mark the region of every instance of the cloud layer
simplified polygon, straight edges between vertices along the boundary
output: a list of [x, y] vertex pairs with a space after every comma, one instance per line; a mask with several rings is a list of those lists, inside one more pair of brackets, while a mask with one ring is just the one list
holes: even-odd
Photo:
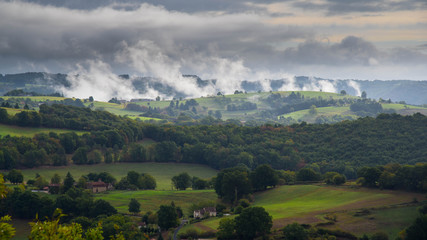
[[[21, 1], [0, 1], [0, 64], [2, 73], [9, 73], [30, 71], [71, 72], [82, 71], [88, 77], [97, 65], [113, 74], [125, 73], [156, 77], [185, 91], [187, 84], [195, 84], [182, 78], [181, 74], [196, 74], [205, 78], [216, 79], [221, 89], [236, 88], [236, 79], [254, 81], [300, 75], [309, 75], [330, 78], [393, 79], [426, 79], [427, 73], [424, 66], [427, 61], [426, 42], [420, 39], [427, 39], [426, 1], [350, 1], [345, 4], [337, 0], [301, 1], [292, 0], [286, 1], [230, 1], [226, 0], [214, 1], [183, 0], [145, 1], [128, 0], [124, 1], [67, 1], [40, 0], [31, 2]], [[213, 91], [207, 88], [202, 93]], [[388, 36], [385, 40], [380, 36]], [[395, 16], [405, 16], [400, 19]]]

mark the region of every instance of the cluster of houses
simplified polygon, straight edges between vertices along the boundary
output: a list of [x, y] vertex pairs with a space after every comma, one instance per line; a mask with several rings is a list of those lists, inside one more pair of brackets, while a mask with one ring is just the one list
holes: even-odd
[[206, 207], [201, 209], [193, 211], [193, 216], [195, 219], [209, 217], [215, 217], [217, 215], [216, 208], [214, 207]]

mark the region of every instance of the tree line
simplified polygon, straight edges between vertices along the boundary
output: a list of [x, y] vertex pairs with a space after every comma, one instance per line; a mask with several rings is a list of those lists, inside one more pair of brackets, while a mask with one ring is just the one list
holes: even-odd
[[[0, 122], [6, 122], [13, 118], [19, 118], [29, 126], [39, 123], [46, 127], [61, 127], [78, 130], [84, 130], [88, 133], [80, 136], [74, 133], [57, 134], [53, 133], [36, 135], [32, 138], [4, 136], [0, 140], [0, 169], [10, 169], [20, 167], [34, 167], [42, 165], [67, 165], [65, 154], [72, 154], [72, 160], [77, 164], [95, 164], [101, 162], [179, 162], [205, 164], [216, 169], [222, 169], [242, 165], [252, 169], [267, 163], [275, 169], [297, 170], [307, 166], [318, 169], [323, 173], [334, 171], [343, 174], [350, 179], [355, 178], [357, 169], [366, 166], [384, 165], [391, 162], [402, 164], [414, 164], [418, 162], [424, 162], [427, 151], [426, 145], [427, 117], [420, 114], [405, 116], [394, 114], [382, 114], [375, 118], [367, 117], [352, 121], [345, 121], [335, 124], [308, 124], [304, 122], [290, 126], [266, 125], [256, 127], [240, 126], [233, 124], [223, 124], [188, 126], [159, 125], [143, 123], [101, 111], [93, 111], [89, 109], [58, 105], [41, 105], [40, 113], [28, 111], [14, 116], [9, 116], [5, 110], [0, 108]], [[155, 141], [152, 145], [144, 145], [137, 142], [147, 137]]]

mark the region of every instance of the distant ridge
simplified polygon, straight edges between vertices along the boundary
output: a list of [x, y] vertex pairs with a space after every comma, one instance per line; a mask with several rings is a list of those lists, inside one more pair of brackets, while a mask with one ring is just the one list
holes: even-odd
[[[299, 89], [303, 89], [309, 86], [316, 86], [317, 89], [321, 90], [321, 85], [326, 83], [333, 87], [337, 93], [344, 89], [350, 95], [359, 95], [362, 91], [366, 92], [369, 98], [379, 99], [380, 98], [397, 102], [403, 101], [409, 104], [422, 105], [427, 103], [427, 81], [397, 80], [377, 80], [373, 81], [361, 80], [335, 80], [303, 76], [296, 76], [293, 80], [293, 87]], [[60, 73], [56, 74], [40, 72], [29, 72], [23, 73], [0, 75], [0, 95], [3, 95], [7, 92], [16, 89], [22, 89], [27, 92], [37, 92], [43, 94], [50, 94], [58, 91], [58, 88], [70, 87], [70, 83], [67, 79], [67, 75]], [[172, 86], [166, 84], [155, 78], [149, 77], [137, 77], [132, 79], [129, 75], [125, 74], [119, 76], [125, 81], [131, 81], [135, 89], [143, 95], [151, 88], [166, 96], [173, 97], [187, 97], [185, 93], [180, 92]], [[228, 89], [231, 91], [238, 90], [250, 92], [263, 91], [263, 87], [265, 83], [242, 80], [240, 84], [241, 89]], [[269, 86], [272, 91], [285, 90], [294, 90], [292, 89], [285, 89], [288, 83], [288, 79], [275, 79], [269, 80]], [[195, 75], [182, 75], [186, 78], [194, 78], [198, 87], [202, 88], [208, 86], [216, 87], [216, 79], [205, 80]]]

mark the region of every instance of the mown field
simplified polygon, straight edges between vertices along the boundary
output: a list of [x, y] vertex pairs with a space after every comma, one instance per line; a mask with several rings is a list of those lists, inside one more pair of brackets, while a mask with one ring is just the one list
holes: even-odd
[[141, 212], [146, 212], [150, 211], [154, 212], [158, 210], [161, 205], [169, 205], [173, 200], [175, 205], [181, 207], [185, 215], [188, 216], [189, 207], [194, 203], [216, 201], [217, 196], [214, 190], [200, 190], [170, 191], [147, 190], [145, 191], [112, 191], [94, 195], [96, 199], [103, 199], [109, 202], [121, 213], [128, 213], [128, 205], [131, 198], [135, 198], [141, 205]]
[[[254, 206], [260, 206], [265, 208], [273, 218], [273, 228], [281, 228], [293, 222], [305, 223], [314, 225], [326, 221], [323, 217], [327, 214], [336, 214], [338, 221], [333, 225], [327, 227], [332, 229], [339, 228], [352, 232], [358, 236], [364, 232], [371, 233], [379, 231], [383, 231], [388, 233], [393, 240], [397, 236], [398, 232], [411, 224], [416, 215], [416, 206], [411, 204], [415, 198], [419, 201], [425, 200], [425, 196], [422, 194], [393, 191], [385, 191], [361, 188], [359, 189], [347, 186], [338, 187], [334, 187], [322, 185], [294, 185], [292, 186], [283, 186], [260, 193], [254, 195]], [[216, 230], [219, 224], [220, 218], [212, 218], [188, 227], [184, 229], [193, 228], [200, 230]], [[365, 208], [370, 209], [370, 214], [362, 216], [354, 216], [357, 211]]]
[[[323, 107], [317, 108], [317, 114], [310, 114], [308, 109], [293, 112], [286, 114], [281, 115], [278, 117], [283, 117], [287, 118], [290, 117], [296, 120], [301, 121], [305, 121], [311, 123], [315, 122], [315, 119], [320, 116], [331, 117], [335, 115], [339, 115], [342, 117], [348, 117], [352, 119], [356, 119], [360, 117], [351, 111], [349, 106], [345, 106], [341, 107]], [[383, 110], [394, 110], [397, 114], [407, 115], [405, 112], [408, 111], [410, 112], [407, 114], [412, 114], [415, 112], [420, 112], [424, 114], [427, 112], [427, 108], [422, 108], [424, 107], [417, 106], [398, 104], [390, 104], [386, 103], [382, 104]]]
[[141, 173], [147, 173], [151, 175], [156, 179], [157, 185], [156, 190], [172, 190], [171, 178], [179, 173], [186, 172], [191, 176], [196, 176], [200, 178], [207, 179], [216, 175], [217, 171], [204, 165], [167, 163], [117, 163], [113, 164], [80, 165], [75, 165], [56, 167], [44, 167], [33, 169], [26, 169], [22, 170], [24, 177], [24, 181], [35, 178], [36, 172], [45, 178], [45, 179], [50, 180], [53, 175], [57, 173], [64, 179], [68, 171], [71, 173], [75, 180], [78, 180], [82, 175], [86, 175], [91, 172], [99, 173], [100, 172], [107, 172], [111, 174], [119, 181], [122, 177], [126, 176], [129, 171], [135, 171]]
[[21, 127], [10, 125], [0, 124], [0, 136], [8, 136], [6, 135], [15, 136], [19, 136], [32, 137], [36, 134], [40, 133], [44, 133], [48, 134], [50, 132], [54, 132], [58, 134], [63, 133], [74, 132], [79, 135], [82, 135], [87, 132], [83, 131], [77, 131], [65, 129], [45, 128], [39, 128]]

